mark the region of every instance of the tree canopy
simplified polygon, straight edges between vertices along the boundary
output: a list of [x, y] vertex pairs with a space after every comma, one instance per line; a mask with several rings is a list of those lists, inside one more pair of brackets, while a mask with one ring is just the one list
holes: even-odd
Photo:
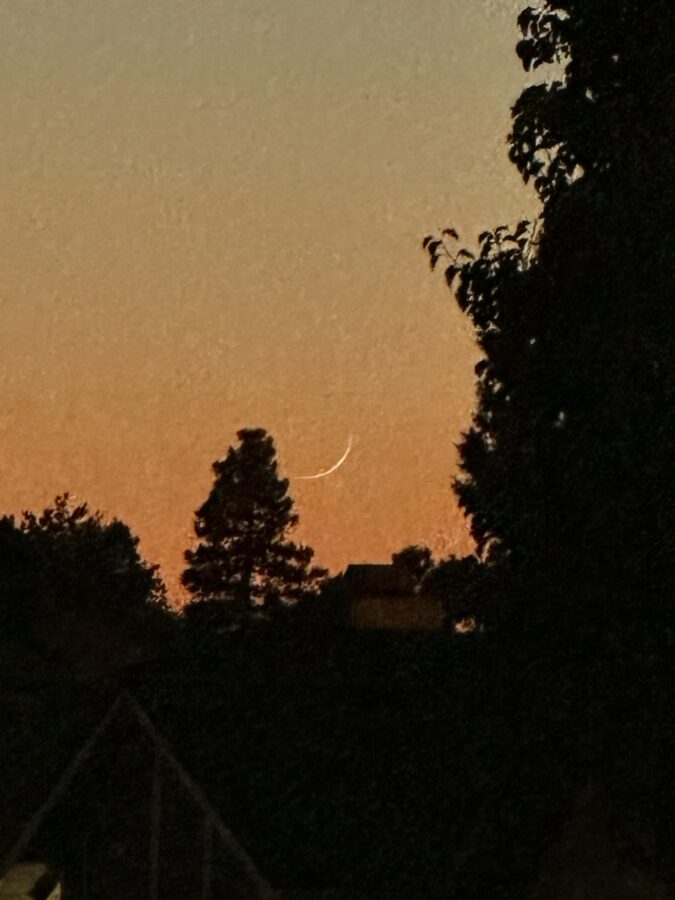
[[214, 483], [208, 498], [196, 512], [195, 532], [199, 542], [195, 550], [186, 550], [185, 557], [188, 564], [181, 581], [197, 601], [215, 603], [229, 615], [250, 617], [252, 613], [266, 613], [287, 607], [314, 596], [326, 574], [325, 570], [311, 565], [313, 551], [309, 546], [295, 544], [288, 536], [298, 523], [298, 516], [293, 510], [293, 502], [288, 493], [288, 480], [280, 478], [273, 439], [264, 429], [243, 429], [238, 432], [239, 446], [229, 448], [227, 456], [213, 463]]
[[544, 594], [552, 590], [566, 596], [573, 629], [612, 630], [608, 619], [643, 618], [647, 607], [653, 627], [671, 628], [662, 598], [674, 570], [675, 499], [673, 492], [675, 425], [675, 314], [672, 306], [675, 247], [672, 227], [674, 170], [672, 101], [675, 76], [671, 39], [675, 13], [671, 3], [553, 0], [526, 9], [518, 19], [523, 36], [517, 50], [527, 70], [555, 62], [560, 76], [526, 88], [514, 106], [509, 154], [526, 181], [532, 179], [543, 204], [539, 220], [482, 232], [476, 250], [460, 249], [454, 229], [424, 239], [433, 266], [443, 263], [459, 304], [473, 321], [483, 358], [477, 365], [478, 401], [472, 425], [460, 444], [461, 472], [455, 487], [483, 559], [499, 562], [521, 580], [542, 611]]
[[[675, 97], [675, 5], [668, 0], [543, 0], [521, 12], [518, 53], [526, 70], [547, 69], [550, 77], [526, 88], [513, 107], [510, 157], [542, 201], [538, 219], [483, 231], [474, 247], [465, 247], [453, 227], [423, 240], [433, 268], [441, 265], [460, 306], [473, 322], [482, 357], [477, 366], [477, 402], [471, 426], [462, 437], [456, 494], [469, 519], [481, 560], [488, 568], [497, 602], [488, 607], [501, 629], [501, 678], [511, 686], [511, 716], [523, 722], [521, 753], [542, 745], [541, 773], [555, 748], [563, 746], [577, 778], [589, 776], [612, 809], [622, 855], [650, 853], [650, 866], [672, 871], [672, 852], [663, 837], [673, 829], [671, 760], [673, 751], [672, 651], [675, 640], [675, 316], [675, 170], [673, 101]], [[525, 816], [541, 824], [543, 819], [532, 807]], [[644, 838], [646, 821], [653, 837]]]
[[59, 605], [76, 609], [86, 605], [102, 605], [119, 610], [138, 608], [148, 601], [164, 600], [165, 589], [158, 573], [158, 566], [146, 563], [138, 553], [139, 538], [134, 536], [126, 524], [115, 518], [107, 522], [101, 512], [91, 512], [87, 503], [73, 504], [67, 492], [56, 497], [53, 504], [39, 514], [29, 511], [23, 513], [19, 529], [41, 559], [51, 591]]
[[399, 569], [411, 576], [415, 583], [420, 583], [425, 575], [434, 565], [433, 555], [431, 549], [422, 545], [410, 545], [405, 547], [401, 550], [392, 554], [392, 564]]
[[422, 597], [432, 597], [443, 602], [446, 619], [450, 627], [481, 627], [486, 620], [492, 625], [495, 617], [494, 607], [498, 590], [494, 581], [492, 569], [474, 556], [457, 557], [451, 556], [429, 569], [421, 582], [420, 591]]
[[160, 613], [166, 610], [166, 593], [156, 566], [146, 563], [138, 553], [138, 539], [124, 522], [116, 519], [107, 522], [101, 512], [91, 512], [87, 503], [73, 504], [68, 493], [64, 493], [40, 513], [24, 511], [18, 524], [12, 515], [0, 518], [0, 607], [2, 614], [2, 638], [12, 645], [31, 646], [43, 656], [58, 653], [68, 665], [87, 673], [94, 673], [125, 664], [143, 653], [150, 635], [164, 618]]

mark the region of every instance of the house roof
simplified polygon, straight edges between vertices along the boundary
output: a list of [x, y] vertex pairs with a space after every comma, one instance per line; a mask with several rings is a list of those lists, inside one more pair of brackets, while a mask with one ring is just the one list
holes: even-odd
[[411, 594], [415, 588], [415, 582], [411, 575], [392, 564], [350, 564], [342, 575], [342, 581], [352, 594], [361, 595], [384, 595], [388, 594], [407, 595]]
[[202, 819], [205, 838], [214, 848], [208, 852], [210, 857], [219, 848], [225, 850], [252, 890], [251, 896], [262, 899], [274, 896], [271, 887], [206, 798], [199, 787], [182, 766], [136, 699], [124, 691], [112, 705], [109, 710], [62, 774], [43, 804], [20, 834], [14, 845], [0, 863], [0, 879], [19, 862], [50, 815], [61, 803], [91, 763], [100, 756], [102, 738], [114, 727], [121, 727], [127, 734], [131, 726], [138, 730], [139, 739], [149, 747], [154, 755], [156, 767], [162, 767], [182, 789], [188, 802]]
[[61, 896], [58, 876], [44, 864], [32, 862], [16, 864], [4, 877], [0, 877], [0, 900], [17, 900], [30, 897], [36, 900], [54, 900]]

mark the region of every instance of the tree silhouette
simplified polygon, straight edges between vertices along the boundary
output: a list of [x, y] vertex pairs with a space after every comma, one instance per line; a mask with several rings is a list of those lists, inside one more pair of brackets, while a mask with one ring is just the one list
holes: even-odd
[[[674, 174], [672, 98], [675, 68], [670, 36], [675, 15], [673, 5], [662, 0], [623, 3], [553, 0], [523, 11], [518, 21], [524, 36], [517, 50], [527, 70], [556, 61], [562, 69], [561, 79], [528, 87], [514, 105], [510, 155], [526, 181], [533, 180], [543, 204], [539, 220], [484, 232], [475, 251], [458, 250], [455, 230], [424, 239], [433, 267], [442, 262], [461, 308], [472, 318], [484, 357], [478, 365], [478, 407], [460, 448], [462, 473], [455, 484], [460, 503], [469, 515], [480, 554], [510, 570], [534, 605], [526, 617], [540, 629], [547, 615], [546, 593], [566, 598], [565, 620], [577, 631], [617, 633], [648, 614], [652, 628], [672, 631], [671, 609], [660, 600], [675, 571], [675, 460], [671, 451], [675, 440], [675, 315], [672, 304], [675, 245], [672, 226]], [[549, 610], [559, 629], [561, 608], [557, 602]]]
[[19, 530], [42, 560], [50, 594], [60, 609], [78, 610], [86, 606], [107, 607], [111, 612], [142, 608], [146, 602], [164, 600], [165, 589], [157, 573], [158, 566], [145, 563], [138, 553], [138, 539], [124, 522], [116, 519], [106, 523], [101, 512], [90, 512], [87, 502], [72, 506], [69, 493], [56, 496], [54, 503], [38, 515], [30, 511], [23, 512]]
[[18, 528], [13, 516], [3, 516], [0, 520], [0, 620], [2, 624], [2, 637], [17, 641], [30, 640], [35, 629], [35, 621], [48, 586], [45, 569], [45, 558], [28, 536]]
[[298, 523], [298, 516], [293, 511], [293, 500], [287, 495], [288, 481], [279, 477], [273, 438], [263, 429], [243, 429], [238, 432], [240, 447], [229, 449], [227, 456], [213, 463], [215, 479], [210, 495], [196, 513], [195, 532], [200, 541], [196, 549], [186, 551], [185, 558], [189, 564], [182, 576], [182, 583], [199, 602], [213, 604], [235, 618], [285, 608], [313, 596], [327, 572], [311, 564], [313, 549], [288, 540], [288, 535]]
[[18, 524], [11, 515], [0, 518], [0, 608], [2, 619], [2, 638], [12, 645], [29, 647], [46, 659], [57, 654], [66, 665], [87, 674], [96, 674], [138, 659], [148, 648], [148, 640], [164, 631], [167, 593], [154, 565], [147, 564], [138, 553], [139, 540], [120, 520], [105, 521], [101, 512], [91, 513], [86, 502], [74, 506], [66, 493], [56, 497], [55, 501], [40, 514], [25, 510]]
[[425, 546], [417, 545], [410, 545], [392, 555], [392, 564], [406, 573], [411, 576], [415, 583], [420, 583], [427, 572], [434, 566], [434, 562], [431, 549]]
[[[546, 754], [558, 743], [606, 797], [631, 796], [613, 812], [617, 820], [635, 821], [636, 809], [659, 808], [652, 834], [673, 833], [673, 801], [669, 761], [673, 753], [672, 650], [675, 639], [675, 320], [675, 194], [675, 118], [673, 114], [675, 5], [665, 0], [544, 0], [520, 13], [518, 53], [527, 71], [554, 63], [558, 76], [525, 89], [513, 108], [510, 156], [526, 182], [532, 182], [543, 204], [538, 220], [482, 232], [474, 249], [463, 249], [454, 228], [423, 239], [433, 269], [440, 264], [461, 308], [472, 319], [483, 358], [477, 365], [477, 407], [460, 447], [461, 473], [454, 484], [460, 503], [469, 517], [480, 555], [501, 591], [502, 648], [510, 651], [515, 716], [521, 717], [523, 740], [547, 734]], [[649, 847], [652, 863], [673, 858], [666, 840], [654, 838]], [[609, 749], [619, 745], [626, 760], [622, 770]], [[638, 843], [634, 832], [625, 836], [625, 849]]]
[[481, 563], [475, 555], [459, 558], [454, 556], [442, 561], [428, 570], [421, 583], [420, 592], [422, 597], [432, 597], [443, 602], [447, 622], [452, 627], [471, 623], [475, 626], [480, 626], [487, 620], [491, 625], [495, 617], [492, 608], [495, 602], [496, 588], [492, 578], [493, 568]]

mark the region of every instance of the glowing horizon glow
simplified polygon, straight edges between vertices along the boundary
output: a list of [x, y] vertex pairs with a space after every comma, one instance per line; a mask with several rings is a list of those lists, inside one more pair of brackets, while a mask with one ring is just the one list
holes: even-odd
[[325, 470], [321, 470], [317, 473], [312, 475], [298, 476], [291, 476], [291, 480], [313, 480], [322, 478], [335, 472], [346, 460], [352, 448], [353, 436], [350, 434], [348, 438], [348, 445], [341, 458], [331, 467]]
[[0, 280], [0, 434], [2, 441], [3, 514], [43, 509], [65, 490], [130, 526], [144, 559], [158, 566], [171, 596], [185, 597], [180, 580], [195, 511], [212, 488], [212, 461], [221, 458], [239, 429], [262, 423], [281, 451], [280, 471], [318, 482], [350, 433], [358, 456], [345, 476], [319, 488], [289, 481], [299, 519], [296, 540], [313, 547], [316, 563], [337, 573], [351, 562], [385, 563], [402, 546], [426, 543], [439, 555], [472, 553], [470, 528], [449, 487], [459, 463], [456, 447], [475, 407], [475, 366], [480, 357], [472, 325], [449, 294], [442, 272], [432, 274], [420, 245], [424, 234], [451, 224], [463, 235], [537, 215], [538, 199], [507, 157], [511, 107], [529, 79], [514, 51], [521, 0], [427, 4], [412, 0], [333, 0], [317, 17], [313, 0], [202, 0], [32, 1], [0, 4], [0, 105], [8, 110], [0, 143], [0, 238], [4, 252]]

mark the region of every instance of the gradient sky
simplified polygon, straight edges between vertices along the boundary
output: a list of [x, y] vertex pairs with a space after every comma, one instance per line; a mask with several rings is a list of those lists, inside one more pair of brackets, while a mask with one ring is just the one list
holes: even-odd
[[343, 468], [323, 480], [290, 482], [302, 524], [295, 535], [315, 548], [317, 561], [336, 572], [351, 561], [385, 561], [406, 543], [424, 542], [443, 554], [471, 549], [465, 524], [450, 490], [460, 432], [470, 422], [476, 355], [470, 330], [439, 277], [431, 276], [419, 242], [426, 232], [452, 223], [468, 241], [479, 231], [535, 212], [535, 201], [506, 157], [509, 110], [526, 79], [514, 52], [518, 0], [331, 0], [13, 0], [0, 5], [0, 248], [2, 513], [41, 508], [64, 490], [130, 525], [147, 560], [159, 563], [174, 594], [184, 548], [191, 544], [193, 513], [211, 489], [213, 460], [226, 454], [240, 427], [265, 427], [274, 435], [283, 475], [308, 474], [336, 462], [353, 433], [355, 446]]

